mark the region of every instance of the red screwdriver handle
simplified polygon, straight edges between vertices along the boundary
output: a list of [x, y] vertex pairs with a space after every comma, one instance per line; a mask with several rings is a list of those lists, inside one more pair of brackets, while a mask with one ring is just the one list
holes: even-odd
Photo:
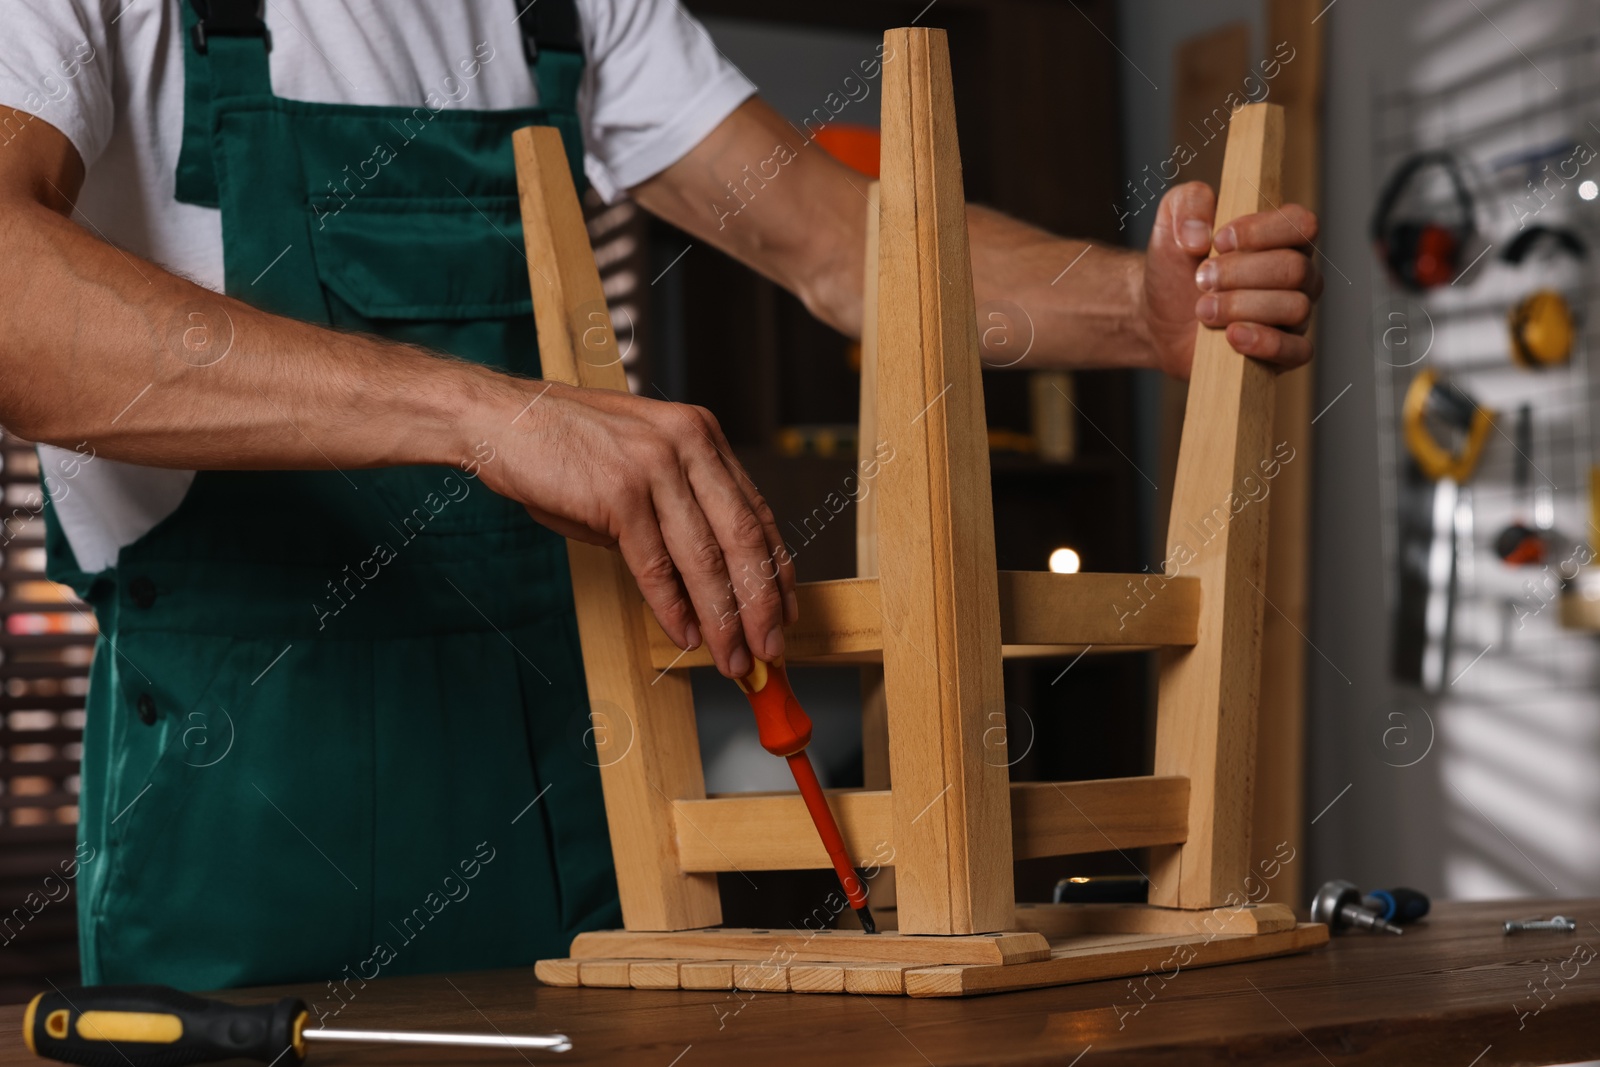
[[772, 756], [787, 757], [804, 750], [812, 738], [812, 723], [795, 696], [788, 679], [782, 659], [772, 665], [756, 659], [751, 673], [737, 681], [753, 708], [757, 722], [760, 743]]

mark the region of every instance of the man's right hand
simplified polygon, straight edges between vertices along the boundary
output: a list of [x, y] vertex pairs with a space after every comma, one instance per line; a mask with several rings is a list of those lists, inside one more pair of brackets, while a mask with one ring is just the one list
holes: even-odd
[[490, 488], [525, 505], [536, 520], [568, 538], [618, 548], [665, 632], [683, 649], [706, 641], [722, 674], [739, 678], [751, 670], [753, 655], [771, 662], [784, 653], [782, 626], [797, 619], [794, 568], [769, 507], [735, 456], [714, 416], [704, 408], [649, 399], [611, 390], [580, 388], [553, 382], [516, 382], [504, 401], [494, 405], [502, 420], [475, 421], [475, 429], [496, 448], [497, 461], [483, 465], [478, 474]]

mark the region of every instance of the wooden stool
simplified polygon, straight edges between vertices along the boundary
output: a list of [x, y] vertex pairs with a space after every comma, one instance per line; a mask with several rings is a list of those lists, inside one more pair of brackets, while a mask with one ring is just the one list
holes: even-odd
[[[830, 865], [798, 794], [706, 796], [687, 669], [712, 662], [705, 648], [682, 653], [656, 625], [618, 553], [569, 541], [569, 557], [625, 930], [579, 934], [568, 959], [540, 961], [537, 977], [553, 985], [959, 995], [1065, 983], [1292, 953], [1326, 941], [1325, 926], [1298, 923], [1285, 905], [1253, 903], [1249, 840], [1267, 511], [1256, 499], [1277, 468], [1271, 442], [1274, 372], [1233, 352], [1220, 331], [1199, 330], [1163, 575], [997, 572], [978, 338], [945, 33], [916, 27], [886, 33], [876, 279], [877, 358], [874, 445], [878, 576], [800, 585], [800, 622], [786, 632], [790, 662], [883, 662], [890, 788], [833, 791], [829, 798], [856, 862], [893, 866], [899, 931], [722, 929], [716, 872], [826, 868]], [[1005, 747], [1001, 657], [1069, 652], [1086, 647], [1163, 650], [1153, 776], [1068, 783], [1010, 783]], [[514, 138], [543, 372], [549, 378], [587, 387], [627, 388], [599, 279], [558, 134], [532, 127]], [[1152, 850], [1150, 905], [1015, 905], [1013, 860], [1145, 847]], [[1232, 116], [1217, 223], [1277, 205], [1282, 147], [1281, 108], [1251, 104]]]

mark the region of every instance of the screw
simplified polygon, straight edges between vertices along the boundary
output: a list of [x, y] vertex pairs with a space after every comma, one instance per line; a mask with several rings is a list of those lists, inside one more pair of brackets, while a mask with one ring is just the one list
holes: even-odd
[[1559, 915], [1549, 919], [1507, 920], [1504, 925], [1504, 932], [1508, 934], [1531, 931], [1552, 930], [1567, 932], [1575, 931], [1577, 923], [1572, 919]]

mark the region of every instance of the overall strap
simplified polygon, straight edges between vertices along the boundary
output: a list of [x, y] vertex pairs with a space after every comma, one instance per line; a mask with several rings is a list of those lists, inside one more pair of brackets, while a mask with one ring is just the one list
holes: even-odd
[[206, 207], [218, 207], [211, 144], [211, 106], [214, 99], [250, 95], [271, 95], [268, 61], [271, 39], [262, 16], [262, 0], [178, 0], [182, 14], [185, 82], [183, 137], [176, 174], [176, 199]]
[[270, 50], [270, 35], [261, 16], [261, 0], [191, 0], [191, 10], [196, 19], [188, 31], [198, 52], [206, 55], [211, 40], [223, 37], [243, 37], [261, 39]]
[[574, 0], [535, 0], [521, 11], [517, 21], [522, 34], [524, 54], [531, 67], [539, 93], [541, 108], [554, 112], [576, 113], [578, 89], [584, 66], [580, 24]]
[[[250, 95], [272, 95], [267, 57], [272, 41], [262, 16], [263, 0], [177, 0], [182, 18], [185, 80], [183, 138], [176, 173], [176, 199], [208, 208], [219, 206], [211, 147], [211, 106], [213, 99]], [[576, 116], [578, 91], [584, 65], [580, 25], [574, 0], [537, 0], [521, 9], [517, 20], [540, 97], [541, 109]]]

